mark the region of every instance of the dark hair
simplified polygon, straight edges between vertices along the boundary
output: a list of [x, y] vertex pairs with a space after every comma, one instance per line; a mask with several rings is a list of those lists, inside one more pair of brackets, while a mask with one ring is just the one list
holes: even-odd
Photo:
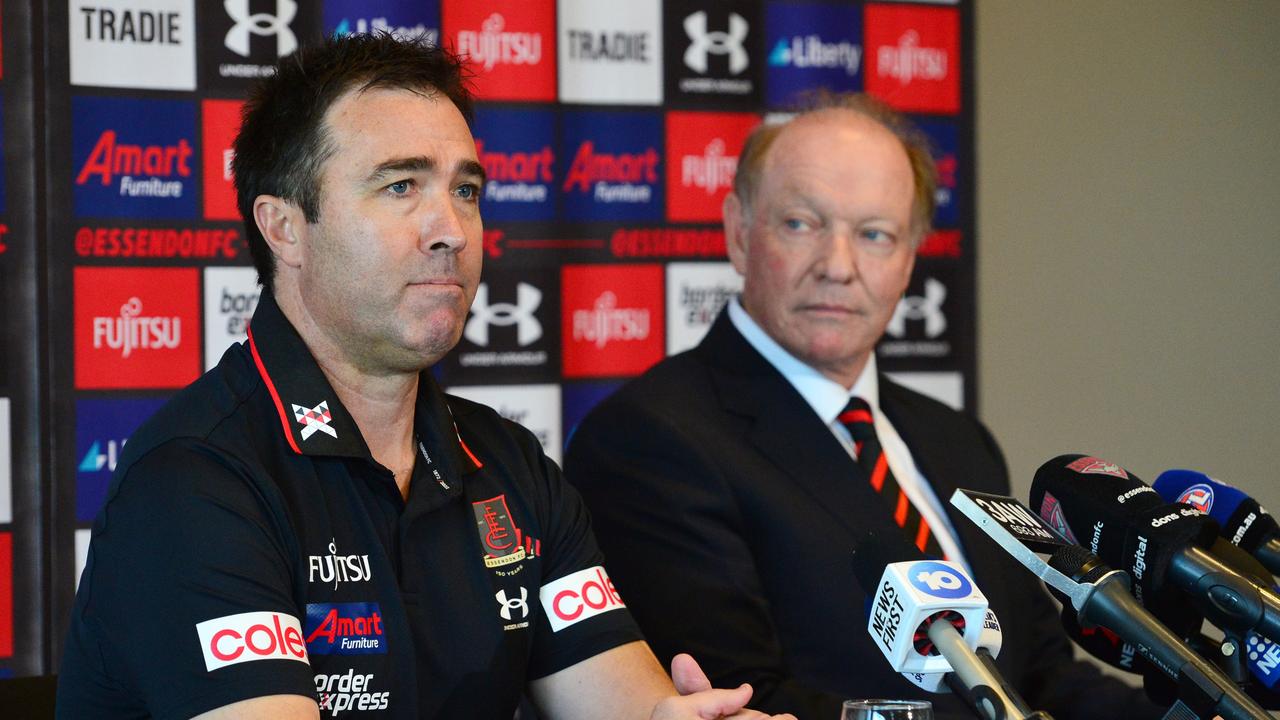
[[746, 210], [754, 200], [767, 152], [783, 129], [792, 120], [811, 113], [835, 109], [852, 111], [883, 126], [900, 141], [907, 155], [913, 175], [913, 196], [911, 226], [913, 243], [917, 247], [930, 230], [935, 209], [936, 172], [928, 138], [903, 115], [876, 98], [862, 93], [841, 93], [820, 90], [802, 95], [792, 111], [796, 114], [781, 123], [763, 123], [753, 130], [745, 142], [735, 174], [733, 191]]
[[457, 107], [469, 124], [472, 119], [472, 96], [466, 85], [468, 77], [463, 61], [451, 52], [426, 42], [423, 38], [401, 39], [384, 32], [331, 37], [279, 60], [274, 74], [255, 83], [242, 112], [242, 124], [234, 143], [233, 170], [239, 210], [245, 225], [247, 243], [262, 286], [271, 291], [276, 260], [254, 221], [254, 201], [260, 194], [274, 195], [300, 206], [308, 223], [319, 221], [321, 168], [334, 151], [324, 120], [332, 104], [354, 88], [358, 92], [376, 88], [401, 88], [431, 96], [442, 93]]

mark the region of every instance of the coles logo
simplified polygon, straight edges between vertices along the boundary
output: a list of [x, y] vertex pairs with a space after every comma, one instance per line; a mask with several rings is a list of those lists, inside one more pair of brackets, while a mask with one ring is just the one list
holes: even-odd
[[290, 615], [274, 612], [248, 612], [209, 620], [195, 624], [207, 670], [211, 672], [220, 668], [245, 662], [260, 660], [291, 660], [309, 664], [306, 646], [298, 619]]
[[566, 219], [578, 221], [644, 220], [662, 220], [661, 131], [660, 115], [654, 113], [581, 112], [564, 116], [565, 158], [569, 163], [562, 185]]
[[358, 602], [354, 603], [319, 604], [313, 603], [307, 605], [304, 634], [307, 651], [310, 655], [355, 655], [387, 653], [387, 641], [380, 609], [377, 603]]
[[1129, 474], [1117, 464], [1086, 455], [1068, 464], [1067, 468], [1078, 473], [1087, 474], [1103, 474], [1129, 480]]
[[575, 624], [609, 611], [626, 607], [603, 566], [595, 566], [568, 575], [541, 587], [539, 593], [539, 598], [553, 631], [558, 632]]
[[200, 372], [198, 275], [196, 269], [152, 269], [75, 267], [74, 274], [75, 388], [80, 389], [163, 388], [181, 387], [196, 379]]
[[1190, 486], [1177, 498], [1176, 502], [1190, 505], [1203, 513], [1207, 513], [1211, 510], [1214, 500], [1214, 492], [1212, 487], [1207, 484], [1202, 483]]
[[562, 268], [562, 318], [563, 372], [566, 377], [599, 377], [638, 375], [662, 358], [664, 345], [664, 326], [663, 269], [660, 264], [637, 265], [567, 265]]
[[464, 0], [445, 0], [442, 9], [443, 33], [453, 41], [457, 53], [470, 59], [470, 66], [476, 73], [474, 80], [477, 96], [481, 100], [509, 100], [554, 101], [556, 91], [555, 46], [555, 3], [551, 0], [497, 0], [493, 2], [477, 3]]
[[483, 197], [485, 220], [509, 221], [514, 220], [553, 220], [556, 213], [555, 192], [554, 114], [546, 110], [511, 110], [482, 107], [477, 114], [475, 129], [477, 157], [487, 173]]
[[865, 7], [866, 90], [896, 108], [911, 112], [956, 114], [960, 107], [959, 18], [958, 9], [871, 3]]
[[714, 113], [670, 112], [666, 118], [667, 156], [667, 219], [674, 222], [716, 222], [720, 221], [723, 199], [732, 187], [740, 150], [748, 134], [759, 122], [758, 115], [742, 113]]
[[206, 99], [202, 101], [202, 147], [204, 191], [204, 218], [208, 220], [240, 220], [233, 180], [232, 163], [234, 156], [232, 145], [240, 126], [240, 113], [243, 102], [236, 100], [224, 100]]
[[165, 100], [77, 96], [72, 98], [73, 133], [72, 146], [75, 212], [79, 216], [194, 218], [196, 208], [195, 139], [194, 105], [188, 102]]

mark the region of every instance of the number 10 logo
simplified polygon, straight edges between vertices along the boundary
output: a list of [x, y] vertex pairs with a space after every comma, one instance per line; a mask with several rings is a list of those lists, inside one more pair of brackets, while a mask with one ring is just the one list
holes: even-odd
[[910, 566], [907, 575], [912, 585], [925, 594], [946, 599], [956, 599], [968, 596], [973, 592], [972, 584], [963, 572], [943, 563], [934, 561], [923, 561]]

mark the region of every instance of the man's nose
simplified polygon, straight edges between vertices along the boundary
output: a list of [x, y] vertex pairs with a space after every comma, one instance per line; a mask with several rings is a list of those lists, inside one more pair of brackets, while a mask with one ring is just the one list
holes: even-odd
[[819, 248], [819, 256], [815, 265], [815, 271], [819, 278], [833, 282], [844, 283], [852, 281], [858, 275], [858, 252], [852, 231], [833, 229], [823, 235]]
[[463, 211], [458, 207], [454, 198], [450, 194], [436, 205], [434, 209], [424, 215], [420, 236], [420, 249], [425, 253], [437, 251], [446, 251], [459, 252], [467, 245], [466, 222], [462, 215]]

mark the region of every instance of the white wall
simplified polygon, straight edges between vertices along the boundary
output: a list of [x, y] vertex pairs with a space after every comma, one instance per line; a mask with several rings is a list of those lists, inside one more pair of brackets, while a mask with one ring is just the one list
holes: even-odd
[[1076, 0], [1069, 1], [977, 0], [976, 38], [979, 411], [1007, 451], [1016, 494], [1025, 499], [1035, 468], [1054, 455], [1076, 451], [1095, 453], [1126, 466], [1149, 482], [1167, 467], [1194, 467], [1245, 488], [1274, 511], [1280, 511], [1280, 218], [1280, 1]]

